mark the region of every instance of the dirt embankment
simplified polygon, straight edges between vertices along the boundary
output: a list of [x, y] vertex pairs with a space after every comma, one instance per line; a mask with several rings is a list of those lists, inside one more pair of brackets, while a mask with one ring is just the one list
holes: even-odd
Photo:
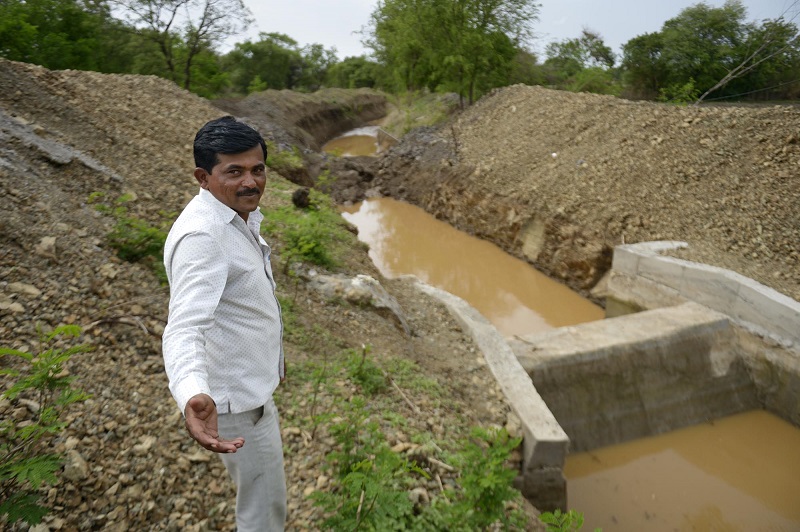
[[[204, 454], [186, 437], [167, 389], [158, 339], [165, 321], [168, 292], [147, 266], [119, 260], [106, 239], [115, 221], [89, 203], [89, 195], [100, 192], [109, 204], [126, 192], [128, 214], [153, 224], [168, 223], [198, 189], [192, 178], [191, 141], [204, 121], [229, 113], [156, 77], [105, 75], [75, 71], [52, 72], [38, 67], [0, 60], [0, 265], [0, 346], [34, 351], [38, 348], [36, 326], [49, 329], [65, 322], [83, 325], [94, 352], [73, 361], [69, 370], [93, 397], [72, 414], [65, 436], [54, 443], [57, 451], [67, 454], [69, 475], [45, 495], [52, 510], [50, 525], [66, 530], [170, 530], [233, 529], [232, 489], [219, 462]], [[690, 242], [688, 257], [739, 271], [796, 298], [800, 297], [800, 227], [798, 113], [791, 109], [692, 109], [626, 102], [604, 97], [553, 92], [531, 87], [512, 87], [488, 96], [444, 128], [418, 130], [380, 159], [369, 161], [330, 161], [312, 148], [330, 130], [330, 111], [320, 111], [316, 133], [292, 131], [299, 123], [288, 104], [261, 103], [234, 113], [251, 117], [269, 140], [308, 149], [318, 164], [344, 169], [334, 194], [341, 199], [359, 199], [369, 190], [409, 200], [464, 229], [490, 239], [580, 289], [588, 290], [608, 266], [612, 246], [624, 240], [679, 239]], [[475, 362], [474, 345], [441, 307], [397, 282], [385, 284], [402, 306], [415, 333], [408, 339], [392, 323], [367, 309], [334, 304], [276, 270], [280, 290], [291, 291], [299, 321], [311, 328], [325, 326], [338, 349], [373, 344], [373, 352], [411, 358], [448, 390], [451, 408], [422, 405], [424, 415], [408, 415], [412, 430], [453, 430], [469, 422], [505, 424], [507, 411], [486, 369]], [[321, 468], [330, 440], [300, 438], [296, 423], [305, 410], [296, 406], [281, 413], [287, 432], [290, 527], [311, 530], [320, 517], [303, 494], [330, 487]], [[355, 249], [343, 271], [378, 276], [363, 250]], [[288, 362], [319, 356], [316, 350], [287, 340]], [[0, 401], [0, 416], [28, 416], [24, 405]], [[293, 387], [291, 379], [280, 391], [287, 403], [302, 402], [303, 389]]]
[[[146, 263], [129, 263], [118, 258], [106, 238], [115, 225], [114, 217], [97, 211], [89, 198], [112, 205], [125, 193], [127, 215], [154, 225], [169, 224], [198, 189], [192, 175], [191, 143], [198, 127], [226, 112], [163, 79], [47, 69], [0, 60], [0, 271], [0, 346], [36, 353], [40, 348], [37, 327], [47, 331], [67, 322], [83, 326], [82, 341], [95, 349], [72, 359], [66, 370], [92, 398], [71, 410], [65, 431], [51, 446], [67, 458], [58, 486], [43, 488], [44, 501], [52, 510], [45, 523], [51, 530], [234, 530], [234, 490], [219, 460], [202, 450], [188, 437], [167, 388], [160, 348], [169, 293]], [[409, 424], [386, 435], [389, 445], [408, 448], [411, 434], [431, 434], [440, 441], [474, 425], [505, 425], [508, 408], [470, 339], [442, 306], [400, 282], [381, 281], [400, 304], [413, 334], [407, 336], [392, 320], [366, 307], [330, 300], [297, 279], [283, 275], [281, 247], [275, 246], [275, 270], [279, 295], [293, 302], [294, 334], [284, 339], [290, 379], [277, 391], [285, 446], [290, 530], [318, 530], [322, 518], [307, 494], [331, 488], [325, 457], [336, 441], [321, 428], [313, 438], [305, 429], [310, 416], [334, 407], [309, 404], [308, 376], [298, 375], [300, 364], [371, 345], [373, 356], [401, 358], [419, 363], [419, 374], [442, 385], [441, 399], [412, 396], [419, 412], [408, 411], [403, 403], [395, 409]], [[352, 276], [364, 273], [380, 278], [363, 248], [355, 244], [337, 272]], [[0, 400], [0, 419], [30, 420], [31, 412], [24, 402]], [[254, 123], [277, 144], [290, 135], [276, 125]], [[330, 386], [347, 397], [357, 391], [345, 378], [335, 378]], [[441, 489], [434, 477], [414, 491], [422, 498]], [[289, 193], [295, 185], [270, 172], [270, 180]], [[290, 201], [268, 196], [261, 205], [291, 205]], [[13, 364], [9, 357], [0, 357], [0, 369]], [[446, 485], [453, 473], [439, 472]]]
[[538, 87], [516, 86], [497, 90], [441, 128], [415, 131], [385, 155], [357, 188], [349, 180], [347, 194], [338, 194], [339, 200], [359, 200], [367, 189], [407, 200], [462, 229], [491, 241], [586, 294], [609, 268], [613, 245], [660, 239], [688, 241], [690, 247], [679, 256], [740, 272], [795, 299], [800, 299], [800, 110], [795, 107], [683, 107], [621, 100], [612, 97], [554, 91]]

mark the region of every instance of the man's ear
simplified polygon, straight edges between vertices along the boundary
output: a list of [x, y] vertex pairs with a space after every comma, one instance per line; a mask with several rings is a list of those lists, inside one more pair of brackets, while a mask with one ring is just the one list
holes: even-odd
[[196, 167], [194, 171], [194, 176], [195, 178], [203, 189], [208, 189], [208, 174], [206, 170], [200, 167]]

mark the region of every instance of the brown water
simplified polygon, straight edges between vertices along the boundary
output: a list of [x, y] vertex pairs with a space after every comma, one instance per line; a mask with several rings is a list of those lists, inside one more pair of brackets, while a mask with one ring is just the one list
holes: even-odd
[[[606, 532], [712, 531], [717, 532], [800, 531], [800, 430], [773, 415], [761, 411], [745, 413], [671, 433], [568, 456], [565, 467], [569, 506], [585, 514], [585, 531], [601, 527]], [[370, 245], [370, 255], [381, 272], [389, 278], [411, 273], [426, 282], [462, 297], [486, 316], [506, 336], [601, 319], [602, 310], [493, 245], [460, 232], [411, 205], [387, 199], [369, 200], [343, 214], [359, 228], [359, 238]], [[375, 150], [375, 138], [368, 135], [347, 135], [328, 143], [325, 150], [372, 156]]]
[[391, 279], [406, 274], [413, 274], [425, 282], [459, 296], [477, 309], [506, 336], [519, 335], [574, 324], [602, 319], [604, 314], [601, 308], [544, 275], [527, 263], [509, 255], [493, 244], [468, 235], [435, 218], [416, 206], [387, 198], [368, 200], [355, 207], [345, 210], [344, 217], [359, 228], [359, 239], [369, 244], [371, 258], [383, 275]]
[[339, 137], [332, 139], [323, 146], [323, 151], [335, 154], [342, 157], [349, 156], [368, 156], [375, 155], [377, 148], [377, 134], [378, 126], [367, 126], [349, 131]]
[[800, 430], [772, 414], [761, 411], [752, 411], [665, 434], [569, 456], [565, 467], [569, 507], [585, 513], [585, 530], [601, 527], [605, 531], [743, 531], [800, 531]]

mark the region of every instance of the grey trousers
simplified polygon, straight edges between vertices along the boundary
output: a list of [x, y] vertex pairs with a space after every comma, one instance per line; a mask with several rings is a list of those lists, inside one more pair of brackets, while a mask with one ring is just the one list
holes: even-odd
[[236, 509], [237, 532], [279, 532], [284, 530], [286, 515], [286, 486], [283, 459], [283, 453], [277, 408], [271, 398], [264, 407], [238, 414], [221, 414], [218, 419], [219, 434], [224, 438], [244, 437], [246, 444], [235, 453], [219, 454], [237, 488]]

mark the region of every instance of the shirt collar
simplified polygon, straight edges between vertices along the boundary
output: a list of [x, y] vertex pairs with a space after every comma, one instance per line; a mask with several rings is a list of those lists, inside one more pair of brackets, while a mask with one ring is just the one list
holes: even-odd
[[[216, 198], [211, 192], [206, 189], [201, 188], [199, 194], [200, 199], [210, 206], [221, 219], [227, 223], [231, 223], [237, 215], [236, 211], [227, 206]], [[263, 219], [263, 215], [258, 207], [257, 208], [248, 215], [247, 225], [253, 227], [257, 230], [260, 228], [260, 224]]]

